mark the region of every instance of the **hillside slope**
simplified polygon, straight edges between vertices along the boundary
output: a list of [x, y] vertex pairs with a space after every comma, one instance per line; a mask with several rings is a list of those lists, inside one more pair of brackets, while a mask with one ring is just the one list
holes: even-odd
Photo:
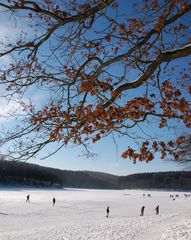
[[86, 171], [79, 171], [63, 170], [39, 166], [40, 165], [19, 162], [11, 161], [0, 160], [0, 184], [23, 185], [33, 186], [56, 187], [65, 187], [84, 188], [107, 189], [168, 189], [187, 190], [191, 190], [191, 171], [166, 172], [144, 173], [134, 174], [126, 176], [118, 176], [110, 174], [100, 172]]

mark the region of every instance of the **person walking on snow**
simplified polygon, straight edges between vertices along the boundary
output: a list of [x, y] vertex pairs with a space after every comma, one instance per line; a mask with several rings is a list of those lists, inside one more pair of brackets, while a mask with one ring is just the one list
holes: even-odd
[[109, 205], [106, 210], [106, 216], [108, 219], [109, 215], [109, 211], [110, 213], [109, 207]]
[[157, 216], [159, 213], [159, 205], [155, 208], [156, 214]]
[[55, 205], [56, 201], [55, 196], [52, 201], [53, 201], [53, 207]]
[[142, 206], [141, 208], [141, 212], [140, 216], [144, 216], [144, 212], [145, 206]]
[[30, 195], [28, 194], [26, 198], [26, 202], [30, 202]]

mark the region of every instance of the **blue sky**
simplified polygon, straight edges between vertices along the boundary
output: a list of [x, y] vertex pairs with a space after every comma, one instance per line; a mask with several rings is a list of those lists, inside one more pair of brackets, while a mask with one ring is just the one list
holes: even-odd
[[[185, 167], [172, 161], [162, 160], [160, 159], [160, 155], [156, 154], [155, 156], [155, 160], [149, 163], [142, 162], [140, 163], [134, 164], [128, 159], [125, 160], [120, 157], [122, 152], [129, 146], [135, 147], [134, 141], [132, 142], [126, 138], [119, 138], [118, 136], [114, 136], [117, 142], [117, 146], [112, 136], [103, 139], [99, 142], [93, 145], [92, 146], [92, 151], [97, 153], [97, 157], [88, 159], [81, 156], [79, 156], [83, 154], [83, 148], [78, 146], [68, 146], [60, 150], [59, 152], [45, 160], [40, 160], [40, 157], [53, 149], [54, 149], [54, 145], [50, 146], [50, 145], [35, 159], [31, 159], [30, 162], [39, 164], [45, 166], [64, 169], [73, 170], [83, 170], [100, 171], [120, 175], [124, 175], [141, 172], [168, 171], [179, 170]], [[1, 39], [8, 35], [9, 37], [13, 37], [15, 32], [13, 25], [9, 24], [6, 18], [2, 18], [0, 15], [0, 35]], [[12, 110], [17, 107], [17, 99], [15, 99], [8, 104], [0, 98], [0, 113], [9, 113], [11, 108]], [[31, 91], [34, 101], [39, 102], [43, 102], [44, 97], [44, 93], [40, 92], [40, 93]], [[4, 119], [0, 119], [1, 128], [5, 127], [8, 125], [13, 127], [13, 124]], [[150, 133], [158, 135], [158, 131], [152, 127], [146, 129], [147, 133]], [[0, 64], [5, 63], [9, 63], [10, 59], [9, 58], [0, 59]], [[168, 137], [169, 132], [162, 132], [163, 138]], [[21, 26], [17, 25], [18, 30]]]
[[77, 146], [62, 148], [58, 153], [51, 157], [47, 159], [41, 160], [38, 158], [34, 160], [30, 160], [30, 162], [38, 164], [45, 166], [64, 169], [73, 170], [85, 170], [98, 171], [110, 173], [120, 175], [126, 175], [134, 173], [145, 172], [173, 171], [176, 170], [184, 169], [184, 166], [174, 162], [173, 161], [161, 160], [159, 156], [155, 156], [155, 160], [151, 162], [147, 163], [143, 162], [139, 162], [134, 165], [131, 160], [127, 159], [120, 159], [120, 151], [118, 154], [115, 144], [108, 138], [99, 143], [93, 151], [97, 151], [98, 155], [97, 157], [88, 159], [79, 156], [82, 152], [82, 148]]
[[[172, 171], [184, 169], [185, 166], [170, 160], [160, 160], [160, 154], [156, 154], [154, 160], [148, 163], [144, 162], [138, 162], [134, 165], [131, 160], [127, 159], [123, 159], [120, 157], [122, 150], [124, 150], [127, 145], [127, 139], [116, 139], [118, 143], [116, 146], [116, 144], [111, 136], [110, 136], [91, 146], [90, 147], [93, 152], [97, 153], [97, 156], [93, 158], [87, 158], [82, 156], [84, 151], [83, 147], [70, 145], [64, 148], [54, 155], [46, 159], [42, 160], [38, 157], [35, 159], [30, 160], [30, 162], [41, 165], [51, 167], [72, 170], [83, 170], [98, 171], [105, 172], [118, 175], [126, 175], [135, 173], [146, 172]], [[48, 149], [44, 149], [41, 155], [47, 154]], [[50, 152], [55, 147], [49, 145], [48, 148]]]

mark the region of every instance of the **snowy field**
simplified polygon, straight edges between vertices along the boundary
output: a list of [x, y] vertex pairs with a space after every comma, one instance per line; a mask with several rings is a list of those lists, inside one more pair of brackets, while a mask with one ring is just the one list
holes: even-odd
[[[172, 192], [121, 190], [92, 190], [76, 189], [54, 190], [29, 189], [13, 188], [0, 188], [0, 240], [95, 240], [152, 240], [191, 239], [191, 197], [185, 197], [183, 192], [176, 193]], [[140, 208], [145, 204], [145, 215], [140, 217]], [[155, 216], [155, 207], [160, 204], [160, 214]], [[110, 213], [109, 218], [106, 218], [106, 207], [110, 205]], [[170, 198], [170, 194], [179, 194], [179, 197], [174, 200]], [[30, 194], [30, 203], [25, 203], [27, 194]], [[52, 198], [56, 197], [56, 203], [54, 207], [52, 204]], [[151, 197], [146, 196], [150, 193]], [[142, 196], [145, 192], [145, 197]]]

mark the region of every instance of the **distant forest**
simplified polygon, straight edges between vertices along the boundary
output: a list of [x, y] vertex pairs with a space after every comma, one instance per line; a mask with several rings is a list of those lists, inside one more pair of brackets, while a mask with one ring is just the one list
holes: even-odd
[[87, 171], [77, 171], [63, 170], [39, 166], [39, 165], [14, 161], [0, 160], [0, 184], [19, 186], [49, 187], [56, 187], [60, 188], [65, 187], [84, 188], [105, 189], [158, 189], [191, 190], [191, 172], [189, 171], [166, 172], [150, 173], [146, 173], [134, 174], [126, 176], [118, 176], [99, 172]]

